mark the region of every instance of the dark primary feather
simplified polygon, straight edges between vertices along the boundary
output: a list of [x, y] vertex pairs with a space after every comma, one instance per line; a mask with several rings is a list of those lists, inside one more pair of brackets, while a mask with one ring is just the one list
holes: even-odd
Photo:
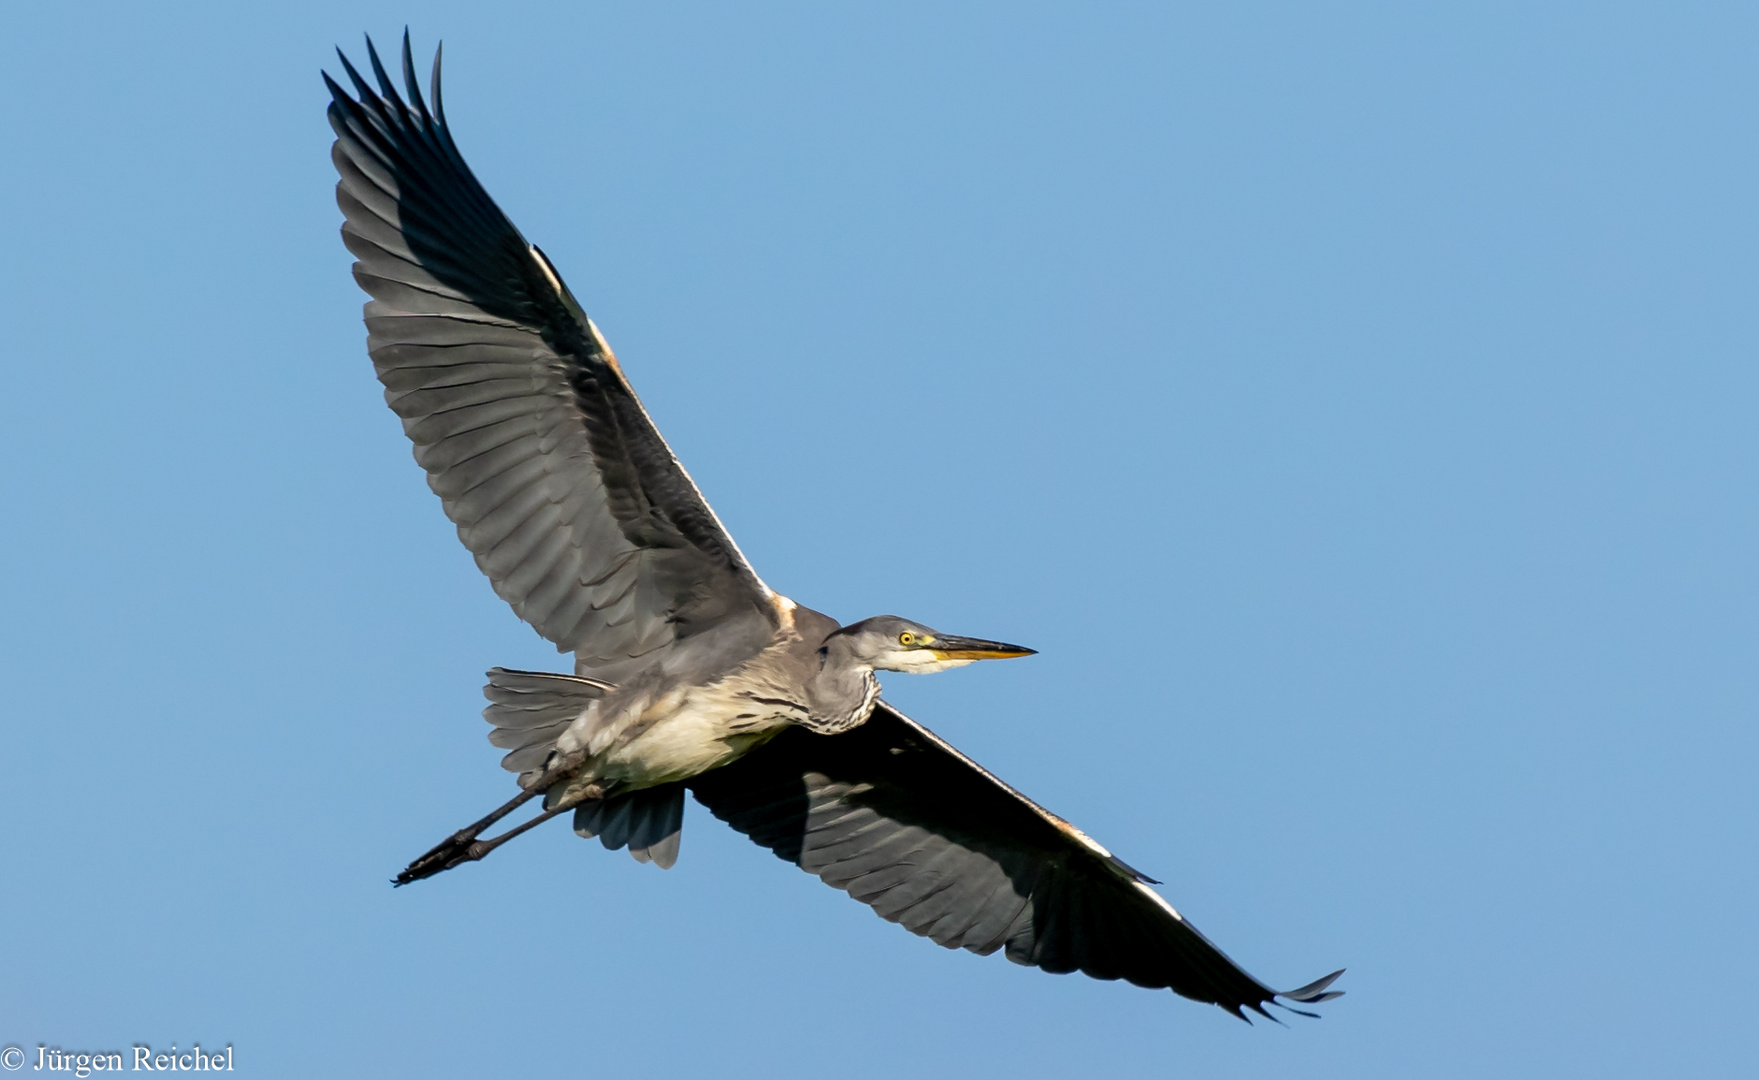
[[353, 96], [327, 77], [344, 241], [357, 258], [355, 277], [373, 299], [365, 308], [371, 358], [432, 485], [478, 564], [521, 617], [591, 671], [644, 655], [683, 637], [742, 620], [760, 637], [774, 624], [770, 596], [652, 424], [608, 347], [545, 259], [500, 211], [466, 166], [443, 117], [437, 52], [430, 91], [432, 113], [420, 94], [406, 34], [401, 65], [408, 101], [402, 100], [369, 41], [376, 91], [343, 56]]
[[1119, 979], [1217, 1004], [1241, 1016], [1279, 998], [1313, 1004], [1339, 995], [1325, 992], [1335, 974], [1294, 991], [1275, 992], [1247, 974], [1150, 890], [1140, 875], [882, 701], [864, 726], [828, 737], [794, 727], [742, 759], [689, 781], [694, 794], [711, 812], [779, 856], [873, 907], [878, 914], [944, 946], [986, 954], [1002, 949], [1010, 960], [1055, 972], [1081, 971], [1100, 979]]
[[672, 782], [601, 800], [592, 800], [580, 805], [573, 815], [575, 833], [585, 838], [598, 837], [605, 848], [613, 850], [626, 846], [638, 862], [653, 862], [664, 870], [674, 865], [679, 853], [684, 805], [684, 783]]

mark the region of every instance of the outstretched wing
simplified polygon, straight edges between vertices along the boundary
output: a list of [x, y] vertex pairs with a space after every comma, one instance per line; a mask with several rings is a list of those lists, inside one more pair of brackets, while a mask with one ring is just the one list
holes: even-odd
[[1058, 973], [1078, 970], [1100, 979], [1121, 979], [1222, 1006], [1240, 1017], [1271, 1002], [1319, 1003], [1340, 995], [1326, 989], [1341, 971], [1296, 990], [1275, 992], [1244, 972], [1148, 886], [1152, 883], [1071, 825], [1045, 810], [882, 701], [866, 725], [829, 737], [795, 727], [735, 762], [689, 781], [697, 798], [714, 814], [764, 847], [874, 908], [882, 917], [948, 948], [963, 948], [986, 955], [1002, 948], [1011, 961]]
[[773, 626], [771, 597], [655, 428], [606, 344], [541, 252], [527, 242], [474, 178], [447, 129], [440, 98], [440, 55], [433, 62], [430, 112], [418, 88], [406, 33], [402, 59], [408, 102], [402, 100], [368, 40], [377, 93], [343, 56], [357, 99], [327, 76], [344, 241], [357, 260], [353, 275], [373, 299], [365, 307], [369, 353], [433, 487], [479, 566], [522, 619], [591, 671], [644, 655], [679, 638], [738, 618]]

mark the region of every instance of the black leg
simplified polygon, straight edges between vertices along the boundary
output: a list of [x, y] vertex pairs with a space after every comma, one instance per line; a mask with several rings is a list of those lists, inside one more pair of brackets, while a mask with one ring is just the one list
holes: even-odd
[[538, 794], [537, 790], [526, 790], [483, 818], [464, 829], [460, 830], [415, 860], [394, 878], [394, 884], [398, 886], [436, 874], [462, 862], [480, 858], [486, 851], [473, 856], [465, 854], [472, 846], [477, 836], [498, 821]]

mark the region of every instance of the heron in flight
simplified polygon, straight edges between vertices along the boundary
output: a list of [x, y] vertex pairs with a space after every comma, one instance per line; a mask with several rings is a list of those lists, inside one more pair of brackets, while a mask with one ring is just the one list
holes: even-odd
[[[1236, 1014], [1327, 1001], [1338, 972], [1291, 991], [1274, 991], [1236, 966], [1150, 886], [1157, 884], [885, 702], [876, 671], [930, 673], [985, 660], [1031, 655], [1023, 646], [951, 634], [893, 615], [842, 625], [769, 589], [750, 565], [645, 412], [613, 352], [544, 254], [521, 235], [470, 172], [444, 120], [436, 50], [427, 102], [420, 91], [406, 31], [402, 51], [403, 97], [368, 40], [376, 90], [339, 51], [353, 95], [326, 74], [344, 240], [365, 293], [369, 354], [432, 489], [498, 595], [541, 635], [575, 658], [572, 674], [490, 669], [485, 716], [521, 794], [414, 860], [395, 880], [399, 886], [478, 859], [533, 826], [570, 811], [576, 832], [666, 869], [678, 858], [685, 790], [734, 829], [916, 934], [985, 955], [1001, 950], [1015, 963], [1172, 990]], [[542, 812], [496, 837], [482, 834], [534, 797]]]

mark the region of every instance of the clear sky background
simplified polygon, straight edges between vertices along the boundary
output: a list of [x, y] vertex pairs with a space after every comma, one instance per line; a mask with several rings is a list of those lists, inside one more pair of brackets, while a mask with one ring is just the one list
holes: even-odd
[[[1759, 511], [1754, 289], [1759, 283], [1759, 14], [1748, 4], [683, 5], [317, 2], [277, 5], [12, 4], [0, 37], [0, 490], [0, 816], [0, 1043], [94, 1049], [234, 1044], [239, 1075], [1491, 1077], [1737, 1075], [1755, 1067], [1753, 986], [1759, 978]], [[390, 45], [408, 22], [423, 60], [445, 39], [449, 117], [467, 158], [504, 209], [553, 259], [615, 347], [657, 421], [758, 569], [777, 589], [846, 621], [883, 611], [1039, 648], [1036, 658], [886, 683], [894, 702], [1166, 884], [1163, 893], [1248, 970], [1279, 987], [1350, 968], [1323, 1019], [1256, 1028], [1177, 997], [935, 949], [755, 847], [691, 804], [678, 868], [662, 873], [549, 825], [476, 865], [394, 892], [386, 880], [412, 857], [513, 793], [477, 712], [487, 666], [566, 667], [493, 596], [440, 512], [372, 375], [334, 197], [320, 70], [369, 30]]]

